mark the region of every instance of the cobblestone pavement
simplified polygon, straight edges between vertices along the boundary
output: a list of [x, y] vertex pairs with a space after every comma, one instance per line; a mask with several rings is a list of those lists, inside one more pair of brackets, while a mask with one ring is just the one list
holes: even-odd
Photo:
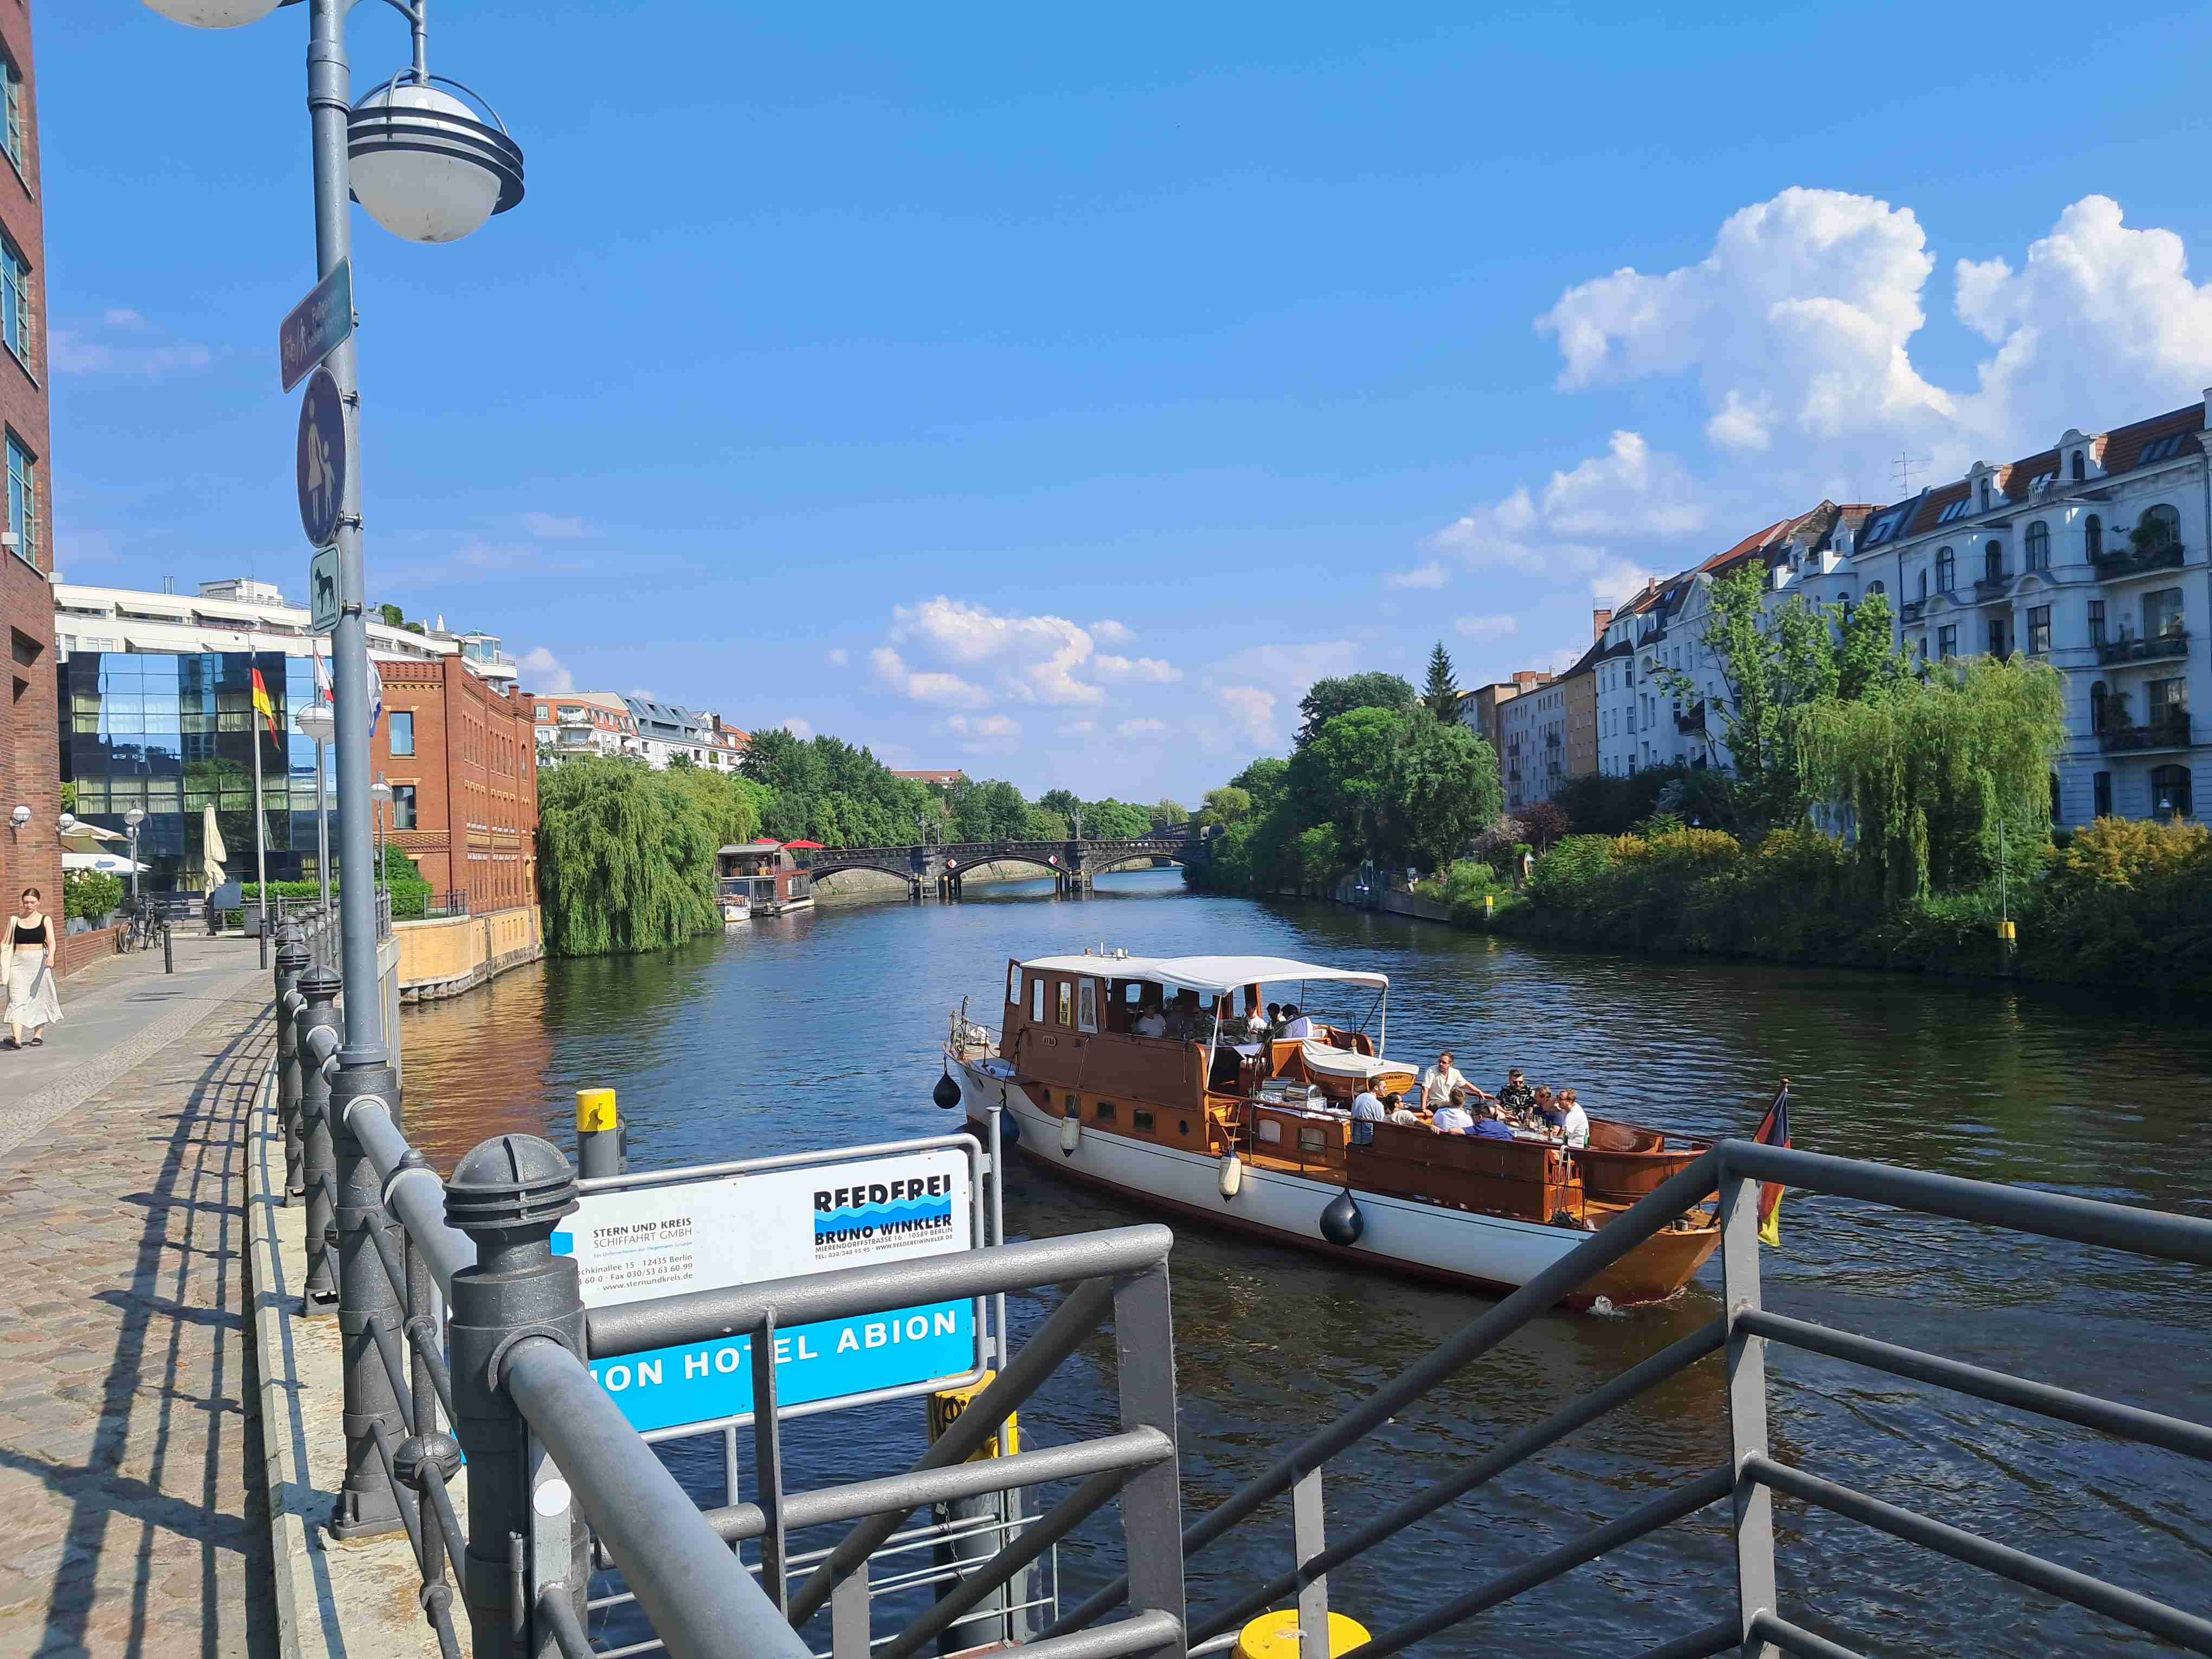
[[266, 1520], [246, 1491], [246, 1471], [258, 1465], [258, 1431], [242, 1411], [252, 1388], [243, 1285], [246, 1122], [253, 1091], [274, 1042], [265, 981], [204, 988], [194, 1000], [203, 1017], [0, 1155], [0, 1657], [73, 1655], [266, 1659], [276, 1651]]

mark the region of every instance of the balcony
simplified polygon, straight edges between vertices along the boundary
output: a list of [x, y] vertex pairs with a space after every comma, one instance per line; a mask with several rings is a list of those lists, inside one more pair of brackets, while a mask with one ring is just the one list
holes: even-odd
[[2185, 550], [2179, 541], [2148, 550], [2108, 552], [2092, 556], [2092, 562], [2100, 580], [2122, 580], [2151, 573], [2182, 568]]
[[2138, 662], [2187, 659], [2189, 653], [2189, 636], [2185, 629], [2173, 629], [2155, 636], [2096, 641], [2099, 665], [2117, 665]]
[[1680, 734], [1703, 736], [1707, 729], [1705, 704], [1700, 702], [1690, 710], [1676, 714], [1674, 719], [1678, 731]]
[[1918, 622], [1923, 616], [1928, 601], [1923, 599], [1904, 602], [1900, 607], [1900, 618], [1903, 623], [1911, 623]]
[[2143, 726], [2109, 726], [2097, 732], [2100, 749], [2107, 753], [2189, 748], [2192, 744], [2191, 723], [2187, 714], [2160, 718]]
[[1999, 602], [2005, 599], [2011, 586], [2012, 578], [2008, 572], [1994, 578], [1984, 578], [1974, 582], [1975, 602], [1978, 605]]

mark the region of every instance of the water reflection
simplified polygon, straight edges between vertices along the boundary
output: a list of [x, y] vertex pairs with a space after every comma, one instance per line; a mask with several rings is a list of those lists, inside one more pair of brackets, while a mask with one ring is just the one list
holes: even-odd
[[[964, 995], [994, 1024], [1006, 958], [1106, 944], [1141, 954], [1263, 951], [1389, 972], [1392, 1053], [1451, 1048], [1486, 1086], [1515, 1063], [1606, 1109], [1691, 1133], [1748, 1132], [1780, 1075], [1793, 1078], [1800, 1146], [2206, 1214], [2209, 1055], [2200, 1022], [2122, 997], [1827, 970], [1668, 963], [1540, 951], [1411, 921], [1311, 904], [1267, 906], [1184, 895], [1172, 872], [1107, 878], [1089, 902], [1053, 904], [1047, 883], [980, 890], [960, 906], [826, 905], [647, 957], [547, 965], [404, 1017], [410, 1128], [442, 1168], [485, 1134], [528, 1128], [569, 1144], [576, 1087], [617, 1085], [639, 1163], [664, 1165], [945, 1130], [927, 1097], [948, 1011]], [[2212, 1415], [2202, 1275], [1800, 1195], [1784, 1206], [1784, 1248], [1764, 1260], [1770, 1306], [2205, 1420]], [[1772, 1365], [1776, 1455], [2184, 1605], [2204, 1605], [2212, 1483], [2197, 1466], [1825, 1361], [1779, 1354]], [[1180, 1227], [1174, 1264], [1187, 1504], [1194, 1513], [1488, 1304], [1203, 1230]], [[1332, 1575], [1338, 1603], [1379, 1628], [1712, 1466], [1726, 1455], [1716, 1367], [1708, 1363], [1407, 1534], [1397, 1550]], [[1672, 1304], [1620, 1318], [1548, 1318], [1413, 1408], [1329, 1471], [1330, 1528], [1346, 1528], [1715, 1315], [1717, 1263]], [[1884, 1654], [2116, 1654], [2140, 1644], [2092, 1616], [2022, 1601], [2013, 1589], [1785, 1503], [1780, 1510], [1785, 1581], [1803, 1622]], [[1716, 1510], [1421, 1650], [1595, 1655], [1633, 1652], [1725, 1612], [1729, 1550]], [[791, 1438], [794, 1479], [814, 1482], [890, 1472], [920, 1449], [920, 1406], [799, 1425]], [[1127, 1223], [1140, 1213], [1023, 1166], [1009, 1187], [1009, 1232], [1032, 1237]], [[1103, 1429], [1113, 1410], [1110, 1346], [1101, 1338], [1024, 1414], [1042, 1441]], [[1192, 1565], [1192, 1604], [1202, 1607], [1287, 1561], [1286, 1512], [1222, 1542]], [[1061, 1553], [1071, 1585], [1093, 1584], [1119, 1565], [1111, 1516], [1082, 1529]], [[718, 1448], [678, 1457], [701, 1492], [720, 1483]], [[1050, 1308], [1043, 1294], [1016, 1301], [1018, 1337]]]

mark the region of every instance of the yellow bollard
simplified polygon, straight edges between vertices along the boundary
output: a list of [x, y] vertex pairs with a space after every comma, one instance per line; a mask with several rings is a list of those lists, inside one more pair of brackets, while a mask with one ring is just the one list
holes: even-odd
[[1997, 936], [2000, 941], [2008, 944], [2016, 944], [2016, 923], [2010, 920], [2002, 920], [1997, 926]]
[[1486, 921], [1494, 921], [1494, 895], [1486, 893], [1484, 899], [1484, 905]]
[[[986, 1371], [978, 1382], [968, 1387], [933, 1391], [929, 1397], [929, 1441], [934, 1444], [995, 1378], [995, 1371]], [[1018, 1413], [1008, 1417], [1003, 1433], [1007, 1443], [1001, 1450], [1000, 1434], [994, 1435], [967, 1461], [978, 1462], [1019, 1453]]]
[[[1249, 1623], [1240, 1633], [1234, 1652], [1235, 1659], [1299, 1659], [1299, 1614], [1295, 1608], [1266, 1613]], [[1328, 1659], [1369, 1641], [1370, 1633], [1358, 1621], [1333, 1610], [1328, 1616]]]
[[608, 1087], [577, 1090], [578, 1170], [586, 1179], [610, 1177], [622, 1173], [623, 1138], [615, 1090]]

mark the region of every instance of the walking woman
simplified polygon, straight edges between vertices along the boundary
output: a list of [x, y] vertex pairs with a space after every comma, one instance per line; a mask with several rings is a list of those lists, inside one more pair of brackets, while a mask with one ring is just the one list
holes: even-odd
[[52, 967], [59, 930], [57, 923], [42, 911], [42, 894], [33, 886], [21, 891], [19, 912], [8, 919], [4, 936], [0, 938], [0, 975], [7, 986], [6, 1022], [10, 1029], [9, 1048], [25, 1048], [24, 1028], [31, 1028], [27, 1046], [41, 1046], [44, 1028], [62, 1019]]

